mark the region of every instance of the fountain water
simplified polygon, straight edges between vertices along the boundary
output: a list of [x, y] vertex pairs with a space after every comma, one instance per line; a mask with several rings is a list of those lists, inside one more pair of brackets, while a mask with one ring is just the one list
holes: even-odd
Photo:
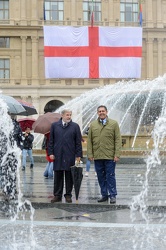
[[134, 139], [132, 145], [134, 149], [137, 136], [144, 130], [146, 130], [146, 134], [150, 134], [155, 121], [160, 115], [162, 111], [162, 108], [165, 104], [166, 74], [162, 77], [159, 77], [153, 80], [147, 80], [137, 81], [133, 80], [127, 81], [122, 81], [117, 83], [113, 85], [107, 85], [98, 89], [94, 89], [79, 96], [80, 97], [75, 98], [59, 108], [56, 112], [60, 112], [64, 107], [70, 108], [73, 112], [73, 120], [79, 123], [83, 133], [84, 133], [89, 123], [93, 120], [97, 118], [96, 111], [97, 107], [101, 104], [107, 106], [108, 110], [108, 116], [113, 119], [117, 120], [119, 123], [122, 135], [133, 135]]
[[[11, 119], [8, 113], [7, 106], [0, 98], [0, 118], [1, 116], [0, 123], [0, 180], [2, 192], [1, 194], [3, 198], [2, 199], [3, 201], [1, 209], [4, 213], [5, 216], [10, 217], [11, 221], [15, 221], [20, 218], [25, 219], [25, 212], [29, 210], [30, 212], [31, 226], [29, 232], [30, 241], [34, 246], [33, 227], [33, 223], [34, 209], [31, 204], [31, 202], [27, 200], [23, 200], [23, 196], [21, 190], [20, 175], [19, 171], [21, 163], [21, 150], [17, 146], [12, 135], [13, 128], [13, 124]], [[17, 242], [13, 242], [13, 250], [16, 243]], [[10, 225], [10, 220], [9, 223]]]
[[[150, 189], [153, 185], [154, 174], [159, 180], [165, 170], [161, 165], [160, 150], [165, 150], [166, 124], [166, 74], [162, 77], [159, 77], [153, 80], [137, 81], [131, 80], [127, 82], [122, 81], [114, 85], [109, 85], [88, 92], [70, 101], [65, 105], [59, 108], [56, 112], [60, 111], [66, 107], [74, 111], [74, 120], [79, 123], [83, 133], [91, 121], [97, 118], [96, 112], [98, 105], [106, 105], [109, 111], [108, 116], [118, 121], [120, 126], [121, 132], [124, 135], [134, 135], [132, 146], [134, 148], [137, 137], [143, 128], [146, 128], [146, 133], [149, 133], [153, 139], [153, 146], [154, 148], [146, 160], [146, 171], [140, 194], [134, 197], [130, 207], [131, 211], [130, 217], [131, 217], [133, 223], [138, 221], [137, 220], [139, 216], [146, 223], [144, 228], [142, 228], [140, 234], [140, 229], [132, 227], [135, 229], [133, 240], [133, 249], [154, 249], [156, 237], [165, 231], [160, 228], [154, 230], [150, 225], [154, 218], [155, 213], [159, 214], [161, 218], [158, 223], [165, 223], [166, 219], [162, 212], [160, 213], [160, 200], [157, 205], [154, 198], [157, 197], [158, 192], [163, 192], [159, 186], [159, 190], [151, 191]], [[162, 242], [163, 246], [165, 245], [166, 237], [163, 237]], [[150, 205], [149, 199], [155, 201]], [[148, 147], [148, 141], [146, 143]]]
[[[160, 148], [165, 149], [164, 140], [166, 133], [166, 113], [165, 109], [166, 97], [165, 91], [166, 83], [166, 75], [153, 80], [140, 81], [118, 82], [117, 84], [105, 86], [101, 88], [90, 91], [70, 101], [65, 105], [58, 109], [56, 112], [60, 111], [66, 107], [73, 110], [73, 120], [80, 123], [83, 132], [85, 131], [89, 123], [96, 118], [96, 107], [102, 104], [107, 105], [109, 112], [108, 116], [115, 119], [119, 122], [122, 133], [128, 135], [133, 134], [134, 138], [132, 147], [134, 148], [137, 136], [139, 135], [140, 130], [144, 127], [148, 128], [154, 127], [152, 135], [154, 142], [154, 149], [148, 158], [146, 163], [147, 169], [141, 191], [139, 195], [134, 197], [131, 206], [131, 217], [133, 222], [137, 220], [138, 212], [146, 223], [145, 229], [142, 228], [138, 230], [135, 228], [133, 244], [133, 249], [154, 249], [152, 239], [162, 233], [163, 241], [165, 241], [165, 232], [161, 232], [160, 228], [153, 233], [149, 225], [152, 217], [149, 211], [148, 196], [149, 198], [149, 181], [151, 181], [152, 172], [155, 168], [157, 175], [161, 175], [163, 170], [158, 166], [161, 166], [161, 160], [159, 154]], [[24, 220], [24, 213], [28, 204], [32, 212], [31, 217], [32, 224], [29, 229], [29, 233], [30, 237], [27, 241], [31, 244], [31, 248], [25, 248], [26, 243], [21, 235], [18, 241], [20, 245], [17, 248], [16, 235], [13, 229], [13, 240], [12, 249], [21, 249], [20, 247], [27, 249], [39, 249], [35, 245], [33, 223], [33, 209], [28, 201], [22, 201], [22, 195], [19, 191], [18, 196], [18, 201], [14, 205], [10, 205], [9, 213], [14, 221], [19, 218], [20, 214]], [[4, 137], [7, 144], [2, 160], [1, 164], [9, 152], [13, 152], [14, 156], [18, 163], [18, 170], [20, 165], [20, 153], [17, 148], [9, 143], [10, 139], [10, 132], [12, 128], [11, 122], [7, 115], [7, 109], [4, 103], [0, 102], [0, 116], [5, 117], [0, 122], [1, 131], [5, 132], [0, 137]], [[61, 238], [64, 232], [64, 230], [58, 240], [62, 242]], [[165, 223], [165, 218], [161, 217], [161, 221]], [[138, 247], [137, 241], [143, 243]], [[27, 234], [27, 229], [22, 230]], [[19, 187], [19, 177], [17, 177]], [[160, 205], [155, 203], [156, 207]], [[55, 234], [59, 235], [57, 230]], [[142, 239], [139, 237], [143, 234]], [[146, 246], [150, 241], [150, 245]], [[51, 235], [50, 238], [54, 238]], [[13, 228], [15, 227], [13, 223]]]

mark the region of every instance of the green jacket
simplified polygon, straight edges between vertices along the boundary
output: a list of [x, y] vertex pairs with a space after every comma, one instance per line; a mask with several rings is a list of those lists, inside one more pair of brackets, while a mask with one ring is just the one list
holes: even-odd
[[105, 125], [101, 125], [103, 124], [99, 120], [94, 121], [91, 123], [88, 135], [87, 152], [88, 159], [89, 158], [94, 158], [95, 160], [104, 159], [108, 159], [113, 160], [115, 156], [120, 158], [120, 152], [122, 143], [121, 142], [121, 136], [119, 127], [118, 123], [114, 120], [107, 118], [107, 121]]

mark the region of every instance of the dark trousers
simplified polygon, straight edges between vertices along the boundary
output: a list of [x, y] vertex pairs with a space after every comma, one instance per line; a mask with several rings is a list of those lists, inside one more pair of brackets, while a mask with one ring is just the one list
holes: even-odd
[[114, 197], [117, 195], [116, 184], [115, 173], [115, 169], [116, 163], [112, 160], [95, 160], [95, 167], [98, 179], [99, 185], [100, 185], [101, 193], [102, 197]]
[[66, 193], [64, 194], [65, 198], [67, 196], [72, 197], [72, 193], [73, 183], [71, 172], [69, 169], [69, 171], [57, 170], [59, 171], [54, 171], [54, 196], [59, 196], [61, 198], [63, 193], [64, 181], [64, 175], [65, 177], [65, 185]]

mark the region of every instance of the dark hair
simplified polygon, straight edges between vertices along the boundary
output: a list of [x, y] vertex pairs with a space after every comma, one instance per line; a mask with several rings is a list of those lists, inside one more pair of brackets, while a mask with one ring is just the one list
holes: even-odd
[[101, 106], [98, 106], [97, 110], [98, 112], [99, 108], [104, 108], [107, 112], [107, 107], [103, 105], [99, 105]]

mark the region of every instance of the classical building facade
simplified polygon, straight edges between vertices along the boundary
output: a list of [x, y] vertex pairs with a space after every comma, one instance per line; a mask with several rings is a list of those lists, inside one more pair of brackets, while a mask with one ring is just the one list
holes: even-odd
[[[93, 7], [94, 13], [94, 26], [139, 26], [139, 0], [84, 0], [28, 0], [0, 0], [0, 88], [4, 94], [11, 95], [16, 98], [25, 100], [31, 102], [37, 109], [40, 114], [49, 111], [53, 111], [61, 105], [87, 91], [107, 84], [113, 84], [122, 79], [45, 79], [44, 58], [44, 48], [43, 25], [55, 25], [90, 26], [90, 13]], [[142, 8], [143, 45], [142, 60], [142, 74], [141, 79], [152, 79], [166, 72], [166, 0], [141, 0]]]

